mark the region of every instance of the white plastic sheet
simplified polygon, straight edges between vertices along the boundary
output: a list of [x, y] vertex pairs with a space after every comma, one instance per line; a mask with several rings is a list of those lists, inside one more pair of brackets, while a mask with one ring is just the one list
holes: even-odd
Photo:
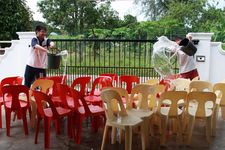
[[163, 78], [170, 75], [174, 74], [173, 70], [174, 66], [175, 59], [177, 50], [179, 47], [179, 46], [176, 42], [169, 40], [166, 36], [162, 36], [158, 38], [158, 40], [153, 46], [152, 63], [154, 68], [160, 75]]

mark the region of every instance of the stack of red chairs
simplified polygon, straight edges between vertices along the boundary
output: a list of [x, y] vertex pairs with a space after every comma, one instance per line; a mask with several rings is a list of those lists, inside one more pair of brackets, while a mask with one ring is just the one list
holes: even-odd
[[[0, 128], [2, 128], [2, 111], [1, 106], [2, 108], [3, 102], [2, 91], [1, 90], [3, 86], [10, 85], [21, 85], [22, 83], [23, 77], [15, 76], [11, 76], [13, 77], [7, 77], [3, 79], [2, 80], [0, 83]], [[6, 100], [7, 102], [7, 99]]]
[[[88, 105], [84, 99], [82, 93], [73, 88], [71, 88], [67, 85], [63, 84], [58, 84], [59, 89], [60, 91], [60, 95], [63, 106], [64, 107], [68, 109], [71, 109], [73, 113], [73, 118], [74, 122], [73, 125], [75, 125], [75, 131], [73, 135], [74, 135], [75, 142], [78, 144], [80, 144], [82, 131], [82, 123], [84, 118], [91, 117], [91, 119], [92, 129], [97, 132], [98, 129], [102, 122], [104, 116], [104, 112], [103, 108], [99, 106], [89, 105]], [[72, 99], [70, 98], [72, 95]]]
[[[3, 98], [3, 102], [5, 107], [6, 115], [6, 124], [7, 136], [10, 136], [10, 128], [11, 116], [11, 112], [16, 112], [17, 115], [19, 119], [22, 117], [25, 134], [26, 135], [28, 135], [28, 129], [26, 115], [27, 110], [30, 108], [29, 99], [29, 88], [24, 85], [10, 85], [6, 86], [3, 86], [1, 90], [2, 90]], [[25, 99], [22, 100], [20, 97], [21, 94], [23, 94]]]

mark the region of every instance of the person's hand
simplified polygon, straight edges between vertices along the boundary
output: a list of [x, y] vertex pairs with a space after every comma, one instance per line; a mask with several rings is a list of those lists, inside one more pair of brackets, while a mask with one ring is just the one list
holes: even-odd
[[192, 36], [189, 34], [187, 34], [186, 37], [190, 42], [192, 40]]
[[54, 42], [50, 42], [50, 46], [48, 47], [52, 48], [56, 48]]

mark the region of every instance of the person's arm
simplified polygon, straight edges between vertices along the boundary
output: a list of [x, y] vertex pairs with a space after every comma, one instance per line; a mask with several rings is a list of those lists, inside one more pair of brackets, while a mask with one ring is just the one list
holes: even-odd
[[52, 48], [56, 47], [55, 46], [55, 43], [49, 39], [47, 39], [47, 47]]
[[32, 47], [37, 50], [41, 50], [47, 52], [48, 52], [48, 48], [47, 50], [46, 48], [39, 45], [37, 39], [35, 38], [33, 38], [31, 44]]

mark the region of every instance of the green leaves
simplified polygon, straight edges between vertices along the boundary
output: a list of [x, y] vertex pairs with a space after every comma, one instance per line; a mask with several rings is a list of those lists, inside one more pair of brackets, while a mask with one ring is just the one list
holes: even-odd
[[25, 4], [25, 2], [21, 0], [6, 0], [8, 1], [1, 0], [0, 3], [0, 25], [1, 27], [0, 40], [9, 40], [17, 38], [16, 32], [21, 31], [30, 31], [31, 29], [31, 25], [32, 15], [30, 11]]

